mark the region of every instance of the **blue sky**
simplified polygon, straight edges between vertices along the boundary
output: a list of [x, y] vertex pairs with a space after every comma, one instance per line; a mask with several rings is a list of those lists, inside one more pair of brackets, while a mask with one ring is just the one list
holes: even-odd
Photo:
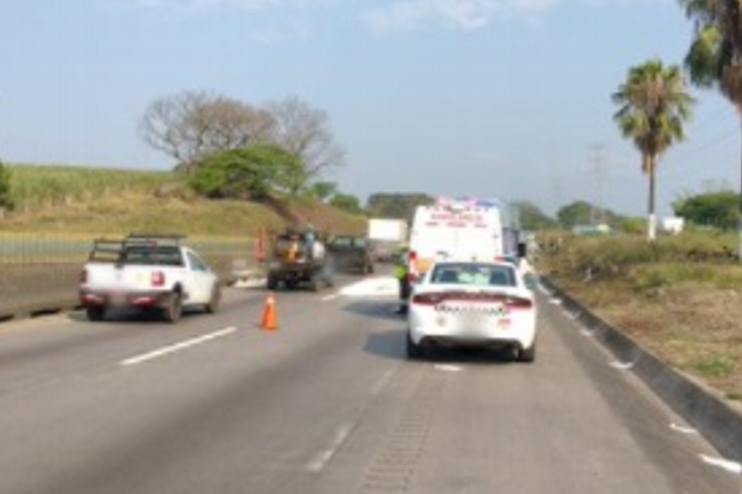
[[[573, 200], [589, 200], [624, 214], [646, 213], [646, 178], [640, 173], [639, 156], [621, 137], [611, 117], [616, 108], [610, 98], [631, 67], [657, 56], [667, 63], [682, 63], [693, 28], [674, 0], [9, 0], [0, 4], [0, 156], [6, 162], [54, 163], [161, 170], [174, 165], [166, 155], [148, 148], [137, 133], [137, 125], [148, 104], [156, 98], [189, 90], [214, 91], [258, 105], [293, 95], [328, 113], [337, 140], [347, 153], [347, 165], [326, 178], [363, 200], [374, 192], [425, 192], [433, 194], [494, 196], [509, 200], [531, 200], [551, 214]], [[671, 202], [684, 192], [699, 192], [725, 183], [737, 190], [739, 182], [739, 120], [731, 105], [713, 92], [692, 90], [697, 100], [694, 121], [687, 125], [688, 139], [662, 157], [658, 182], [658, 211], [669, 215]]]

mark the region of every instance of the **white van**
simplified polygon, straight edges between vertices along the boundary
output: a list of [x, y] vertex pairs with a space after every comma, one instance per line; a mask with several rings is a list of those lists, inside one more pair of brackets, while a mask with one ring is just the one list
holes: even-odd
[[491, 202], [472, 200], [439, 200], [436, 204], [417, 207], [414, 215], [409, 245], [408, 271], [413, 279], [423, 275], [435, 260], [456, 260], [493, 261], [506, 254], [506, 233], [503, 227], [501, 207], [493, 206]]

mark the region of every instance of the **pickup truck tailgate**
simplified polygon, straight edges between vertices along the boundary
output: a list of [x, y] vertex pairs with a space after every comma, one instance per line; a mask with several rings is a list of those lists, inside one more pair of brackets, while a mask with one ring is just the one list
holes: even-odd
[[172, 268], [168, 269], [166, 274], [164, 270], [146, 266], [128, 265], [119, 265], [108, 263], [89, 263], [86, 267], [86, 278], [83, 286], [91, 290], [116, 291], [124, 291], [128, 292], [141, 291], [147, 291], [159, 288], [153, 282], [154, 273], [158, 272], [162, 275], [173, 275]]

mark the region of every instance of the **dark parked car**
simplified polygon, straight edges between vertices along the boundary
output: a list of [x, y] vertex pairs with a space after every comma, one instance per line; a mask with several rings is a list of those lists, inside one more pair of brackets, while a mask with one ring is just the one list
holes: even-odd
[[327, 252], [332, 258], [334, 267], [337, 271], [354, 272], [368, 274], [374, 272], [374, 260], [373, 249], [368, 239], [364, 236], [342, 235], [338, 235], [331, 238], [327, 245]]

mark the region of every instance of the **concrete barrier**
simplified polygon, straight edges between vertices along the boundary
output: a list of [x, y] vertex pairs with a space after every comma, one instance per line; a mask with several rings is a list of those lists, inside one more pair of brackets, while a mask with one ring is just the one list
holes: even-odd
[[[45, 263], [0, 264], [0, 322], [17, 318], [30, 317], [56, 312], [72, 310], [79, 307], [78, 290], [80, 275], [84, 263], [66, 262], [49, 262]], [[230, 285], [240, 281], [242, 271], [256, 272], [260, 271], [249, 258], [239, 258], [227, 255], [211, 255], [206, 260], [219, 276], [222, 283]]]
[[723, 397], [717, 390], [711, 389], [695, 381], [690, 377], [667, 365], [628, 336], [604, 321], [586, 307], [583, 306], [549, 279], [542, 277], [540, 283], [562, 301], [562, 306], [571, 313], [575, 315], [575, 319], [594, 334], [596, 340], [600, 342], [621, 361], [633, 364], [631, 370], [670, 407], [707, 439], [720, 453], [729, 459], [742, 463], [742, 412]]

